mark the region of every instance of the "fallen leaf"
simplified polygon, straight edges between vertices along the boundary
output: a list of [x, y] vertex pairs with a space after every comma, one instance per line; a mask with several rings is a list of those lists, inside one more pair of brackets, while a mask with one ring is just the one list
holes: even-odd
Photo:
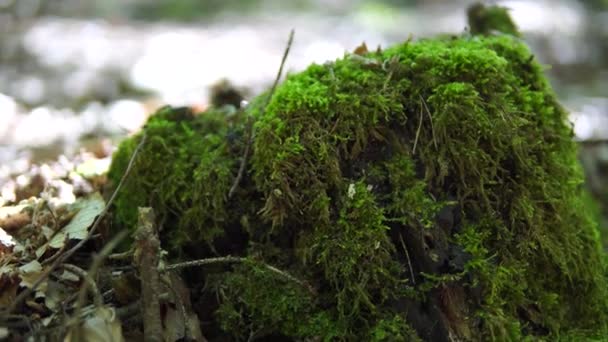
[[[31, 288], [33, 285], [39, 278], [43, 271], [42, 266], [37, 260], [34, 260], [18, 268], [19, 277], [21, 278], [20, 286]], [[47, 287], [47, 281], [45, 280], [37, 287], [36, 297], [43, 297]]]
[[21, 273], [30, 273], [39, 272], [43, 269], [41, 265], [38, 261], [34, 260], [32, 261], [19, 267], [20, 274]]
[[361, 42], [363, 43], [356, 48], [355, 49], [353, 53], [357, 55], [363, 55], [367, 53], [368, 53], [368, 49], [365, 42]]
[[71, 328], [64, 340], [64, 342], [77, 342], [81, 341], [96, 342], [122, 342], [124, 339], [122, 332], [121, 324], [117, 317], [113, 308], [105, 307], [98, 307], [92, 314], [81, 326]]
[[51, 248], [55, 248], [58, 249], [64, 247], [66, 239], [66, 235], [64, 231], [60, 231], [52, 237], [52, 238], [48, 243], [48, 244]]
[[60, 279], [73, 282], [77, 282], [80, 280], [79, 276], [78, 276], [75, 274], [66, 270], [64, 270], [64, 272], [60, 275]]
[[63, 229], [69, 239], [83, 240], [87, 235], [88, 229], [94, 221], [97, 216], [101, 213], [105, 206], [105, 202], [99, 193], [94, 193], [87, 198], [75, 203], [73, 207], [79, 211], [68, 224]]

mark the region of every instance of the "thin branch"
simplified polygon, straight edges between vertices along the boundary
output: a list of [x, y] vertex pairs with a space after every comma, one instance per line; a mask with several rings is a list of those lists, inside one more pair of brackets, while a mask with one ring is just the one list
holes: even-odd
[[434, 145], [437, 150], [437, 146], [438, 148], [437, 142], [435, 138], [434, 129], [432, 118], [430, 111], [424, 99], [421, 95], [419, 95], [423, 105], [428, 115], [431, 127], [431, 131]]
[[[249, 117], [246, 129], [247, 135], [247, 141], [243, 157], [236, 177], [233, 184], [228, 193], [228, 199], [232, 198], [243, 177], [253, 141], [253, 118]], [[293, 42], [295, 31], [291, 29], [288, 40], [281, 62], [280, 67], [269, 93], [262, 107], [261, 113], [264, 114], [265, 111], [272, 98], [282, 76], [284, 66], [291, 47]]]
[[252, 143], [253, 143], [253, 118], [249, 117], [248, 120], [246, 129], [247, 133], [247, 140], [245, 149], [236, 178], [235, 178], [234, 182], [229, 191], [228, 198], [231, 199], [236, 191], [244, 175], [245, 170]]
[[119, 261], [131, 260], [133, 256], [133, 249], [131, 249], [125, 252], [115, 253], [108, 255], [108, 259], [112, 260]]
[[[243, 263], [250, 262], [250, 259], [241, 257], [226, 256], [224, 257], [208, 258], [196, 260], [173, 264], [159, 268], [160, 273], [184, 268], [208, 265], [213, 264], [222, 264]], [[314, 295], [315, 293], [314, 289], [310, 285], [286, 272], [275, 267], [264, 263], [261, 263], [266, 269], [278, 275], [305, 288]]]
[[420, 114], [419, 125], [416, 134], [413, 146], [412, 153], [413, 154], [415, 154], [417, 144], [421, 130], [422, 126], [423, 119], [422, 106], [420, 109]]
[[160, 271], [162, 272], [181, 269], [184, 268], [200, 266], [213, 264], [230, 263], [240, 263], [245, 261], [246, 259], [244, 258], [228, 256], [223, 257], [207, 258], [203, 259], [195, 260], [173, 264], [162, 267], [160, 267]]
[[284, 66], [291, 47], [292, 45], [295, 32], [293, 28], [290, 32], [288, 40], [281, 62], [280, 67], [277, 74], [268, 96], [263, 107], [264, 112], [273, 96], [277, 86], [282, 76]]
[[415, 284], [416, 286], [416, 282], [414, 273], [410, 258], [409, 253], [403, 239], [403, 236], [400, 234], [399, 236], [402, 247], [405, 252], [407, 260], [411, 278], [414, 286]]
[[[93, 295], [95, 305], [98, 306], [102, 304], [103, 300], [95, 281], [93, 279], [86, 271], [79, 267], [72, 264], [65, 263], [60, 266], [70, 272], [75, 274], [82, 279], [83, 283], [80, 288], [90, 288]], [[77, 308], [80, 309], [80, 306]]]
[[103, 300], [97, 289], [93, 286], [95, 283], [95, 276], [103, 261], [118, 244], [127, 236], [128, 230], [124, 230], [119, 233], [103, 247], [99, 254], [98, 254], [93, 257], [93, 261], [89, 269], [85, 274], [87, 281], [81, 286], [76, 307], [76, 312], [79, 312], [82, 307], [83, 307], [88, 287], [95, 294], [94, 299], [94, 303], [97, 308], [103, 305]]
[[86, 237], [60, 257], [59, 257], [48, 267], [45, 270], [33, 284], [31, 287], [24, 290], [17, 296], [7, 311], [9, 313], [13, 312], [26, 298], [30, 296], [32, 292], [36, 290], [40, 285], [59, 265], [67, 260], [87, 242], [93, 235], [103, 219], [108, 212], [116, 197], [119, 191], [122, 187], [133, 166], [134, 162], [146, 139], [145, 133], [133, 153], [126, 169], [116, 188], [100, 214], [96, 218]]

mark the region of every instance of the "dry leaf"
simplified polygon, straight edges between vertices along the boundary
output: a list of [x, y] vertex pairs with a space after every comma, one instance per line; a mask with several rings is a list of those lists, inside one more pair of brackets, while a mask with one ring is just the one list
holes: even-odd
[[[21, 278], [20, 286], [31, 288], [35, 282], [39, 279], [43, 271], [42, 266], [37, 260], [34, 260], [18, 268], [19, 277]], [[47, 281], [45, 280], [38, 286], [36, 294], [37, 297], [44, 296], [44, 291], [46, 291], [47, 285]]]
[[365, 42], [364, 42], [356, 48], [355, 49], [353, 52], [355, 54], [360, 56], [368, 53], [369, 52]]
[[68, 225], [67, 225], [62, 229], [67, 235], [69, 239], [83, 240], [87, 235], [88, 229], [94, 221], [97, 216], [101, 213], [105, 206], [105, 202], [99, 193], [94, 193], [87, 198], [76, 203], [75, 202], [74, 208], [79, 209], [78, 213], [73, 218]]
[[81, 341], [96, 342], [122, 342], [124, 339], [122, 332], [121, 324], [117, 317], [113, 308], [105, 307], [98, 307], [92, 314], [81, 326], [73, 327], [68, 333], [63, 342], [77, 342]]

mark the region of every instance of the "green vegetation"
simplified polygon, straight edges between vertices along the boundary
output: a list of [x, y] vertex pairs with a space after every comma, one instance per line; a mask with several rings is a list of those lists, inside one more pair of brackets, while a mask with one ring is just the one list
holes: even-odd
[[[214, 109], [196, 116], [166, 107], [149, 121], [144, 131], [148, 139], [116, 204], [117, 226], [132, 227], [137, 206], [151, 205], [161, 219], [173, 255], [195, 256], [230, 253], [247, 257], [252, 262], [227, 269], [200, 269], [199, 276], [215, 284], [219, 302], [197, 308], [201, 315], [216, 307], [214, 324], [233, 338], [261, 337], [318, 338], [322, 340], [448, 340], [449, 335], [466, 340], [584, 339], [608, 334], [608, 300], [605, 264], [596, 224], [586, 210], [582, 176], [564, 109], [558, 104], [540, 66], [520, 39], [507, 35], [438, 38], [400, 44], [386, 50], [353, 55], [291, 75], [277, 89], [266, 108], [260, 108], [266, 93], [245, 110], [231, 116]], [[233, 198], [227, 195], [240, 166], [246, 141], [243, 134], [248, 116], [255, 119], [253, 149], [245, 176]], [[124, 142], [115, 156], [109, 177], [117, 183], [141, 135]], [[273, 274], [258, 263], [272, 265], [303, 281], [307, 286]]]

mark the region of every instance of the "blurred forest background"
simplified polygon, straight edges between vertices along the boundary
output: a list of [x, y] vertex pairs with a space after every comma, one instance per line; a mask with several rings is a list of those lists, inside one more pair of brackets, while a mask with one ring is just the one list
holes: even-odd
[[[441, 33], [460, 33], [466, 30], [465, 9], [474, 1], [456, 0], [289, 0], [187, 0], [173, 1], [127, 0], [86, 1], [76, 0], [0, 0], [0, 205], [19, 200], [14, 179], [32, 167], [87, 148], [108, 161], [116, 142], [139, 129], [150, 113], [163, 104], [186, 105], [202, 109], [207, 105], [211, 87], [225, 77], [251, 98], [273, 82], [290, 29], [295, 28], [295, 39], [286, 67], [290, 72], [301, 70], [311, 63], [336, 59], [365, 41], [372, 48], [403, 41], [411, 36], [416, 39]], [[581, 157], [591, 192], [601, 203], [596, 209], [603, 228], [608, 229], [608, 0], [512, 0], [491, 2], [510, 8], [512, 16], [539, 60], [546, 65], [551, 82], [562, 102], [570, 111], [575, 134], [581, 146]], [[608, 235], [604, 234], [604, 245], [608, 247]]]

